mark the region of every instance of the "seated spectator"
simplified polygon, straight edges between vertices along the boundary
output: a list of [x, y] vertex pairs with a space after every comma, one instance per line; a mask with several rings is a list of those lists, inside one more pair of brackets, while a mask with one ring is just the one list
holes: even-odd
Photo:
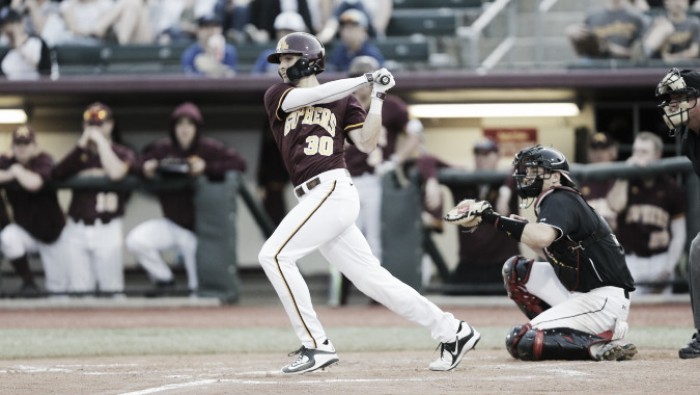
[[53, 161], [50, 155], [40, 150], [36, 142], [36, 134], [30, 127], [23, 125], [13, 130], [11, 144], [12, 154], [0, 156], [0, 183], [15, 181], [19, 187], [5, 189], [5, 193], [12, 210], [14, 221], [0, 232], [0, 248], [22, 280], [20, 294], [27, 296], [36, 293], [38, 289], [29, 265], [28, 253], [36, 252], [40, 255], [45, 275], [45, 290], [52, 293], [64, 293], [68, 291], [68, 282], [67, 263], [63, 254], [64, 243], [60, 239], [65, 223], [65, 216], [59, 204], [56, 191], [52, 189], [42, 189], [46, 181], [50, 179]]
[[241, 44], [247, 41], [245, 33], [245, 27], [250, 23], [250, 17], [249, 0], [217, 0], [213, 10], [214, 14], [219, 16], [223, 21], [223, 31], [225, 36], [230, 40], [236, 43]]
[[700, 51], [700, 18], [688, 14], [689, 0], [664, 0], [665, 13], [659, 15], [654, 18], [648, 32], [643, 39], [643, 46], [645, 54], [648, 58], [659, 59], [666, 61], [672, 61], [696, 59]]
[[584, 58], [611, 58], [628, 59], [632, 57], [635, 45], [639, 43], [646, 27], [646, 21], [644, 15], [625, 0], [607, 0], [607, 5], [602, 8], [598, 8], [588, 12], [583, 23], [570, 26], [565, 30], [577, 54]]
[[317, 37], [322, 43], [326, 44], [330, 42], [335, 38], [340, 26], [340, 17], [346, 10], [355, 9], [362, 12], [366, 17], [369, 22], [367, 27], [367, 31], [370, 38], [380, 38], [385, 37], [386, 29], [389, 23], [393, 7], [393, 0], [341, 0], [334, 10], [332, 17], [328, 18], [322, 30], [318, 33]]
[[39, 36], [46, 42], [49, 47], [55, 46], [57, 42], [61, 40], [66, 31], [66, 26], [61, 15], [59, 2], [48, 0], [13, 0], [10, 6], [22, 15], [24, 15], [25, 27], [28, 32]]
[[0, 11], [0, 31], [7, 39], [11, 48], [0, 61], [0, 75], [4, 75], [7, 79], [16, 80], [24, 80], [39, 79], [42, 75], [46, 76], [50, 75], [52, 67], [51, 56], [50, 50], [46, 44], [40, 37], [26, 32], [23, 24], [21, 15], [16, 11], [9, 7], [3, 7]]
[[377, 46], [369, 41], [369, 37], [367, 32], [368, 20], [365, 14], [355, 9], [351, 9], [344, 12], [339, 18], [340, 24], [340, 41], [334, 48], [328, 59], [329, 70], [334, 71], [347, 71], [353, 59], [359, 56], [369, 56], [375, 58], [382, 67], [385, 59]]
[[[73, 188], [68, 211], [69, 218], [63, 235], [66, 245], [64, 258], [68, 264], [69, 281], [70, 291], [81, 294], [99, 292], [115, 296], [120, 295], [124, 289], [123, 256], [123, 229], [122, 220], [130, 193], [124, 190]], [[115, 125], [112, 110], [103, 103], [96, 102], [88, 106], [82, 114], [82, 133], [75, 146], [53, 169], [52, 176], [61, 181], [75, 176], [86, 177], [105, 177], [112, 181], [122, 180], [127, 174], [136, 172], [136, 157], [134, 152], [127, 147], [112, 141]]]
[[194, 41], [196, 38], [196, 29], [195, 4], [193, 0], [152, 0], [150, 8], [151, 21], [155, 36], [155, 41], [160, 44], [165, 45], [173, 43], [181, 43]]
[[69, 31], [68, 37], [60, 43], [65, 44], [74, 44], [97, 45], [101, 44], [112, 39], [121, 45], [128, 44], [142, 44], [154, 42], [154, 37], [150, 21], [148, 5], [144, 0], [65, 0], [61, 2], [61, 11]]
[[[204, 175], [213, 180], [223, 180], [226, 172], [232, 170], [245, 171], [246, 167], [245, 159], [233, 149], [225, 147], [222, 143], [202, 136], [203, 118], [198, 107], [190, 102], [179, 105], [172, 113], [169, 135], [147, 146], [143, 151], [141, 172], [148, 179], [153, 179], [158, 173], [189, 177]], [[174, 278], [172, 272], [159, 253], [163, 251], [175, 248], [182, 254], [188, 278], [188, 288], [194, 293], [198, 288], [198, 281], [196, 263], [197, 238], [195, 231], [194, 189], [189, 187], [181, 190], [168, 190], [158, 194], [164, 217], [146, 221], [136, 226], [129, 234], [126, 239], [127, 248], [135, 255], [138, 261], [146, 270], [157, 288], [165, 288], [174, 286]], [[176, 161], [177, 167], [169, 168], [165, 165]]]
[[[293, 32], [306, 32], [306, 26], [301, 15], [295, 12], [289, 11], [280, 14], [276, 17], [274, 27], [275, 25], [276, 39], [279, 40], [286, 35]], [[254, 65], [251, 71], [254, 74], [261, 74], [268, 73], [273, 75], [277, 75], [278, 69], [277, 65], [268, 62], [267, 57], [271, 54], [275, 52], [275, 47], [268, 48], [270, 49], [265, 50], [257, 57]]]
[[279, 14], [283, 12], [292, 11], [299, 13], [304, 20], [307, 31], [313, 31], [311, 17], [307, 0], [252, 0], [249, 5], [250, 20], [244, 31], [254, 43], [266, 43], [272, 40], [275, 35], [274, 21]]
[[200, 17], [197, 22], [197, 41], [187, 48], [183, 53], [181, 60], [183, 71], [187, 74], [214, 77], [228, 77], [236, 75], [237, 59], [237, 53], [236, 48], [226, 42], [222, 32], [221, 20], [212, 15]]

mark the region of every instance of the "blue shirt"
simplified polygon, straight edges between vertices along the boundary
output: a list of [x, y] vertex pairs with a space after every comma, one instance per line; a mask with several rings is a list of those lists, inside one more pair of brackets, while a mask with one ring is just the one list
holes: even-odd
[[374, 58], [379, 62], [380, 66], [383, 66], [385, 60], [379, 48], [374, 44], [368, 41], [367, 40], [357, 52], [352, 52], [346, 45], [341, 42], [338, 43], [333, 50], [329, 58], [327, 59], [332, 71], [348, 71], [351, 61], [358, 56], [369, 56]]
[[[204, 48], [201, 47], [199, 43], [195, 43], [186, 48], [181, 57], [181, 64], [184, 72], [189, 74], [204, 75], [196, 68], [195, 61], [196, 57], [204, 52]], [[226, 43], [224, 57], [221, 63], [227, 65], [231, 70], [236, 71], [237, 61], [237, 50], [232, 46]]]

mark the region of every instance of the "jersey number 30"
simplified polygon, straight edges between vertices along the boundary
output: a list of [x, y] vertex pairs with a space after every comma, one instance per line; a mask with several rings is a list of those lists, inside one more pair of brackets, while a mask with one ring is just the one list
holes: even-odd
[[333, 138], [329, 136], [317, 136], [314, 135], [306, 137], [306, 141], [307, 145], [304, 149], [304, 153], [309, 156], [319, 154], [324, 156], [328, 156], [332, 155], [333, 151]]

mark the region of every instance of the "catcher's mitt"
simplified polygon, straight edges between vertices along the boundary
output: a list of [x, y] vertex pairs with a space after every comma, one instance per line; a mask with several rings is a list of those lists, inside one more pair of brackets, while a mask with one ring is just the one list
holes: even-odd
[[447, 212], [444, 216], [444, 220], [450, 223], [458, 225], [466, 228], [470, 231], [474, 231], [482, 221], [481, 215], [487, 210], [492, 209], [492, 206], [486, 201], [478, 201], [474, 199], [464, 199], [457, 206]]

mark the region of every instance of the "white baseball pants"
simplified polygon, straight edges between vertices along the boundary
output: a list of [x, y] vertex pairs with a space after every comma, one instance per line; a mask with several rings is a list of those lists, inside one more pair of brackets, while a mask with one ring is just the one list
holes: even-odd
[[308, 287], [297, 265], [297, 261], [315, 250], [319, 250], [326, 259], [349, 279], [359, 290], [401, 316], [430, 329], [432, 337], [441, 342], [453, 341], [460, 322], [450, 313], [444, 312], [412, 288], [397, 279], [381, 266], [379, 261], [373, 254], [365, 238], [355, 224], [359, 209], [358, 193], [346, 171], [342, 168], [319, 174], [321, 184], [304, 194], [297, 205], [287, 214], [273, 234], [264, 244], [259, 254], [259, 261], [281, 300], [294, 329], [302, 344], [308, 348], [313, 348], [328, 339], [313, 307]]

